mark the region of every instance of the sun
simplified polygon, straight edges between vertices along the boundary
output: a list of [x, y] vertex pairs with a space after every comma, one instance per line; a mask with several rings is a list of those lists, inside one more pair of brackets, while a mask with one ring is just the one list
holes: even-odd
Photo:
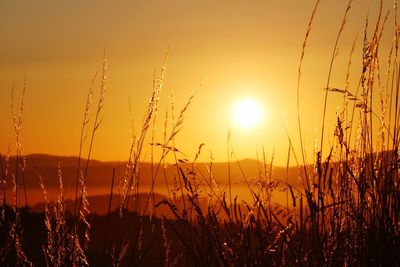
[[263, 115], [263, 110], [261, 106], [256, 100], [249, 98], [246, 99], [242, 99], [234, 104], [234, 113], [233, 115], [235, 123], [241, 127], [246, 128], [252, 128], [254, 127], [261, 122]]

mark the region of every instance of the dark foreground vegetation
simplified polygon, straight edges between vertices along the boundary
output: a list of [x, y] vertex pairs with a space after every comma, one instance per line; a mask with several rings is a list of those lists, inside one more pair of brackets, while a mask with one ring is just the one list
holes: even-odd
[[[90, 240], [85, 249], [85, 255], [86, 259], [79, 263], [79, 259], [71, 259], [71, 252], [67, 241], [68, 237], [64, 236], [71, 228], [75, 219], [71, 213], [66, 213], [65, 223], [59, 232], [54, 233], [54, 243], [57, 253], [53, 255], [48, 255], [48, 230], [44, 222], [46, 218], [45, 213], [38, 213], [30, 212], [28, 208], [19, 209], [20, 223], [20, 229], [25, 229], [21, 238], [22, 249], [29, 260], [36, 266], [45, 266], [54, 264], [67, 266], [75, 264], [80, 265], [86, 262], [92, 266], [110, 266], [119, 265], [130, 266], [134, 265], [153, 266], [161, 266], [165, 261], [165, 251], [163, 247], [163, 235], [168, 236], [169, 244], [169, 256], [175, 258], [177, 264], [181, 265], [188, 261], [183, 254], [178, 257], [178, 252], [183, 253], [176, 235], [171, 231], [171, 227], [177, 228], [179, 223], [173, 220], [152, 219], [147, 216], [138, 217], [137, 213], [126, 212], [121, 219], [118, 211], [112, 212], [104, 216], [92, 215], [87, 218], [90, 223]], [[0, 244], [2, 248], [2, 265], [10, 266], [27, 265], [28, 262], [22, 263], [18, 258], [17, 251], [12, 248], [6, 253], [6, 248], [10, 243], [12, 225], [2, 225], [0, 239]], [[15, 219], [15, 214], [11, 208], [7, 206], [4, 214], [11, 219]], [[140, 248], [130, 245], [137, 244], [140, 237], [143, 250], [140, 254]], [[83, 231], [84, 226], [79, 226], [78, 231]], [[163, 233], [162, 235], [155, 235], [154, 232]]]
[[[46, 203], [44, 213], [29, 213], [22, 203], [27, 202], [24, 158], [21, 153], [20, 131], [23, 105], [16, 112], [12, 98], [12, 105], [16, 142], [16, 163], [13, 169], [9, 168], [10, 153], [1, 157], [1, 176], [0, 261], [5, 266], [45, 265], [50, 266], [133, 266], [137, 265], [182, 266], [400, 266], [400, 159], [399, 154], [400, 134], [400, 64], [398, 60], [400, 33], [397, 17], [397, 0], [391, 17], [381, 9], [375, 22], [367, 21], [362, 43], [362, 66], [360, 70], [358, 87], [349, 88], [349, 71], [343, 87], [333, 87], [330, 83], [331, 74], [341, 39], [352, 5], [350, 0], [334, 45], [326, 86], [320, 144], [316, 144], [313, 164], [307, 164], [304, 145], [300, 101], [298, 116], [300, 149], [294, 149], [289, 136], [288, 165], [297, 164], [299, 186], [293, 186], [287, 177], [274, 178], [273, 157], [267, 164], [265, 157], [258, 167], [258, 175], [251, 179], [243, 172], [243, 181], [251, 194], [251, 201], [243, 202], [232, 195], [230, 169], [230, 159], [235, 157], [228, 140], [227, 187], [221, 187], [214, 176], [211, 161], [207, 173], [199, 171], [196, 164], [202, 145], [193, 160], [185, 157], [174, 144], [193, 96], [178, 113], [171, 103], [170, 113], [165, 115], [164, 130], [160, 137], [155, 135], [159, 97], [165, 73], [165, 63], [154, 79], [152, 95], [140, 131], [134, 134], [125, 174], [110, 177], [110, 193], [114, 192], [114, 185], [118, 185], [120, 208], [102, 217], [90, 214], [90, 205], [87, 194], [87, 179], [90, 168], [89, 164], [96, 133], [100, 125], [106, 89], [106, 56], [103, 62], [99, 98], [92, 125], [88, 121], [92, 104], [93, 87], [90, 87], [84, 113], [79, 152], [76, 165], [75, 198], [73, 209], [67, 213], [61, 166], [58, 177], [59, 195], [55, 204], [47, 199], [46, 183], [39, 177]], [[164, 200], [155, 202], [155, 188], [157, 176], [163, 172], [167, 155], [175, 160], [176, 173], [173, 184], [166, 184], [168, 195]], [[343, 105], [337, 113], [334, 132], [327, 133], [325, 120], [328, 100], [333, 93], [343, 97]], [[304, 39], [299, 67], [297, 96], [300, 100], [301, 71], [308, 39], [319, 4], [317, 0]], [[141, 175], [140, 164], [144, 145], [151, 142], [151, 174], [145, 177]], [[142, 205], [138, 204], [134, 214], [125, 208], [142, 193], [140, 179], [148, 179], [150, 186]], [[379, 53], [383, 31], [393, 29], [393, 43], [386, 58]], [[276, 204], [272, 197], [277, 190], [284, 192], [286, 204]], [[167, 219], [157, 212], [159, 207], [167, 207], [172, 214], [172, 218]], [[6, 187], [14, 191], [13, 199], [6, 199]], [[354, 45], [348, 61], [351, 66]], [[156, 161], [153, 150], [160, 152]], [[329, 138], [333, 141], [328, 144], [323, 140]], [[206, 198], [207, 206], [200, 205]], [[387, 27], [390, 20], [394, 27]], [[86, 141], [85, 131], [90, 133]]]

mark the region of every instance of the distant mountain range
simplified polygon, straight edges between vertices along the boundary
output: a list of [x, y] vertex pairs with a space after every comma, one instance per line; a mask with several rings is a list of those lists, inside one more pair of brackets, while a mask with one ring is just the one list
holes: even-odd
[[[26, 163], [25, 176], [26, 188], [40, 188], [39, 179], [39, 175], [42, 176], [44, 183], [46, 187], [58, 187], [58, 166], [60, 166], [65, 186], [75, 185], [76, 179], [78, 157], [70, 156], [58, 156], [42, 154], [33, 154], [24, 156]], [[88, 187], [110, 187], [114, 167], [116, 171], [115, 184], [122, 176], [124, 178], [127, 162], [104, 162], [96, 160], [90, 160], [88, 173], [87, 184]], [[245, 179], [250, 180], [263, 175], [265, 168], [269, 173], [270, 167], [251, 159], [245, 159], [237, 162], [230, 162], [230, 172], [232, 185], [245, 183]], [[288, 182], [294, 185], [298, 184], [298, 179], [299, 171], [297, 167], [291, 167], [288, 169], [281, 167], [272, 167], [272, 178], [285, 181], [288, 177]], [[178, 171], [176, 165], [169, 164], [161, 166], [156, 179], [156, 186], [165, 186], [165, 178], [170, 185], [174, 184], [174, 179]], [[215, 180], [223, 185], [228, 183], [228, 163], [221, 163], [217, 162], [212, 164], [211, 172]], [[140, 162], [140, 186], [149, 186], [151, 183], [151, 173], [156, 171], [157, 166], [151, 164], [147, 162]], [[197, 178], [201, 181], [205, 179], [209, 181], [210, 176], [209, 171], [210, 163], [196, 163], [193, 168], [197, 174]], [[10, 157], [10, 162], [8, 167], [10, 172], [15, 171], [15, 157]], [[192, 164], [180, 164], [179, 166], [188, 171], [192, 170]], [[81, 167], [83, 170], [87, 160], [81, 159]], [[7, 178], [9, 185], [11, 176]], [[3, 157], [3, 166], [5, 166]]]
[[[44, 209], [44, 195], [39, 182], [39, 175], [42, 178], [50, 200], [55, 201], [59, 192], [59, 183], [58, 174], [60, 165], [66, 199], [74, 199], [78, 157], [71, 157], [40, 154], [24, 155], [26, 164], [24, 175], [27, 197], [27, 202], [36, 212]], [[111, 210], [115, 210], [119, 205], [120, 194], [123, 194], [120, 183], [125, 177], [127, 162], [104, 162], [92, 159], [89, 163], [87, 183], [91, 211], [100, 214], [105, 214], [107, 211], [113, 171], [115, 168], [115, 178], [113, 191], [114, 195]], [[212, 163], [211, 170], [213, 179], [211, 184], [215, 187], [216, 182], [222, 191], [228, 192], [228, 166], [230, 166], [230, 173], [233, 199], [237, 195], [239, 200], [244, 200], [248, 201], [252, 199], [247, 183], [252, 183], [252, 188], [256, 187], [257, 178], [261, 177], [265, 181], [265, 172], [270, 173], [270, 166], [250, 159], [246, 159], [237, 162], [225, 163]], [[169, 164], [160, 166], [155, 183], [155, 204], [170, 195], [173, 188], [179, 186], [177, 165]], [[140, 194], [139, 201], [144, 203], [151, 188], [152, 172], [155, 173], [157, 167], [147, 162], [141, 162], [140, 167], [140, 180], [139, 184]], [[178, 164], [193, 182], [192, 170], [196, 173], [195, 178], [198, 182], [204, 185], [210, 184], [210, 163], [198, 163], [194, 164]], [[272, 167], [272, 176], [274, 180], [288, 181], [291, 185], [296, 187], [300, 185], [298, 177], [300, 172], [297, 167], [286, 168], [280, 167]], [[14, 199], [14, 195], [12, 191], [12, 177], [8, 175], [6, 182], [6, 189], [7, 203], [11, 204]], [[18, 202], [20, 206], [26, 204], [21, 177], [19, 177]], [[15, 169], [15, 157], [10, 157], [8, 165], [9, 174], [13, 173]], [[160, 207], [159, 210], [163, 210], [163, 214], [171, 215], [165, 207]], [[276, 195], [282, 199], [282, 191], [276, 189]], [[67, 207], [73, 207], [73, 200], [67, 200]], [[209, 192], [209, 186], [199, 188], [203, 191]], [[81, 160], [82, 170], [86, 164], [86, 160]], [[128, 210], [136, 211], [133, 206]], [[2, 157], [3, 168], [6, 165]], [[201, 203], [205, 208], [207, 203]]]

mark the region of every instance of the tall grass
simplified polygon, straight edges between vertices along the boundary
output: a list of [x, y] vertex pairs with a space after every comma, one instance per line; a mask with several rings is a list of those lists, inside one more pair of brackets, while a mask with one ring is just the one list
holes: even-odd
[[[385, 74], [382, 74], [382, 57], [379, 53], [384, 30], [388, 23], [389, 13], [384, 14], [382, 1], [370, 35], [370, 20], [366, 20], [364, 35], [362, 39], [362, 66], [356, 89], [350, 86], [350, 70], [358, 37], [354, 41], [349, 54], [344, 89], [330, 86], [337, 53], [353, 2], [349, 0], [334, 43], [330, 61], [322, 111], [323, 119], [319, 148], [316, 144], [313, 164], [307, 164], [302, 130], [302, 117], [300, 105], [301, 75], [306, 49], [320, 2], [316, 0], [306, 31], [300, 56], [297, 80], [297, 100], [301, 163], [297, 160], [296, 151], [288, 134], [287, 177], [274, 177], [274, 151], [269, 159], [263, 149], [258, 161], [258, 178], [248, 177], [231, 146], [229, 129], [227, 141], [227, 189], [222, 186], [213, 172], [213, 159], [211, 154], [207, 173], [203, 173], [197, 162], [204, 144], [200, 144], [192, 160], [182, 153], [175, 142], [183, 126], [186, 115], [194, 97], [193, 93], [179, 112], [175, 115], [175, 104], [172, 98], [165, 114], [162, 138], [158, 142], [156, 132], [160, 118], [157, 114], [166, 71], [167, 53], [160, 71], [155, 73], [150, 101], [138, 132], [132, 127], [132, 140], [124, 175], [116, 177], [115, 168], [112, 175], [108, 209], [101, 245], [96, 247], [90, 236], [97, 225], [90, 219], [87, 192], [87, 181], [92, 149], [103, 111], [106, 88], [107, 58], [103, 58], [99, 98], [89, 141], [86, 159], [82, 161], [97, 71], [94, 76], [87, 95], [79, 143], [79, 155], [76, 172], [75, 204], [72, 215], [66, 211], [62, 166], [59, 166], [58, 178], [60, 191], [56, 203], [50, 203], [43, 179], [38, 177], [43, 190], [45, 205], [42, 221], [46, 235], [41, 254], [42, 262], [48, 266], [86, 266], [94, 263], [110, 266], [130, 266], [145, 265], [147, 261], [166, 266], [400, 266], [400, 204], [399, 155], [400, 107], [398, 102], [400, 89], [399, 42], [399, 27], [397, 17], [397, 1], [394, 1], [393, 41], [387, 60]], [[32, 265], [32, 251], [28, 253], [23, 233], [30, 230], [22, 227], [21, 214], [28, 216], [27, 208], [20, 208], [18, 189], [22, 181], [26, 207], [29, 202], [24, 179], [25, 162], [22, 157], [20, 136], [25, 90], [25, 85], [18, 115], [15, 110], [13, 93], [11, 99], [16, 145], [15, 170], [10, 170], [10, 152], [4, 157], [0, 154], [1, 235], [0, 244], [0, 261], [10, 265]], [[251, 195], [251, 201], [242, 201], [232, 194], [231, 167], [236, 164]], [[329, 99], [333, 93], [343, 96], [343, 107], [337, 112], [333, 133], [326, 130]], [[151, 144], [151, 176], [144, 177], [140, 169], [144, 147], [149, 139]], [[155, 204], [156, 180], [163, 173], [169, 197]], [[114, 183], [119, 177], [120, 206], [117, 218], [111, 211], [111, 204], [114, 197]], [[168, 183], [165, 161], [169, 154], [173, 158], [176, 171], [173, 184]], [[297, 162], [299, 186], [290, 183], [289, 168], [292, 157]], [[10, 179], [13, 183], [14, 197], [13, 210], [6, 206], [6, 184]], [[279, 190], [285, 193], [285, 205], [275, 204], [273, 194]], [[167, 206], [173, 215], [173, 220], [156, 212], [160, 206]], [[150, 188], [142, 189], [140, 179], [150, 179]], [[327, 149], [324, 136], [332, 135], [334, 141]], [[145, 204], [141, 206], [139, 194], [146, 190]], [[135, 204], [135, 218], [128, 210], [130, 202]], [[161, 150], [159, 158], [155, 158], [155, 149]], [[94, 254], [102, 258], [99, 263]], [[116, 231], [117, 237], [109, 234]]]

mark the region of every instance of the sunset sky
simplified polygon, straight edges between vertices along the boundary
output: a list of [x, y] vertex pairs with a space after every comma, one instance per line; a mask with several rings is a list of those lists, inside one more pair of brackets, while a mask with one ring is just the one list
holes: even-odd
[[[200, 159], [208, 162], [211, 150], [215, 161], [226, 161], [227, 126], [232, 126], [231, 143], [238, 158], [256, 158], [256, 150], [261, 151], [263, 145], [269, 158], [275, 146], [276, 165], [286, 165], [288, 142], [285, 127], [298, 148], [296, 96], [297, 70], [306, 27], [315, 2], [311, 0], [181, 1], [177, 0], [71, 1], [0, 1], [0, 152], [6, 154], [9, 141], [14, 142], [10, 106], [10, 91], [15, 82], [17, 105], [26, 72], [28, 83], [22, 129], [22, 152], [64, 155], [78, 155], [79, 136], [87, 91], [94, 73], [101, 63], [104, 50], [107, 46], [108, 59], [107, 90], [102, 123], [95, 141], [93, 157], [102, 160], [127, 160], [130, 146], [130, 129], [129, 100], [131, 100], [136, 130], [138, 130], [151, 93], [154, 70], [162, 66], [165, 50], [169, 47], [166, 76], [160, 102], [157, 140], [161, 141], [165, 112], [172, 90], [175, 97], [176, 111], [180, 110], [194, 90], [198, 91], [186, 116], [183, 127], [176, 140], [176, 146], [192, 160], [200, 143], [206, 143]], [[311, 159], [315, 127], [320, 131], [321, 125], [324, 91], [334, 42], [348, 1], [322, 0], [320, 5], [306, 50], [301, 87], [301, 111], [307, 149]], [[354, 92], [358, 81], [365, 20], [369, 13], [370, 25], [374, 25], [378, 12], [379, 0], [355, 0], [351, 9], [334, 68], [331, 86], [344, 88], [346, 69], [353, 40], [358, 36], [351, 72], [350, 90]], [[244, 127], [233, 118], [235, 103], [244, 99], [257, 100], [263, 113], [260, 121], [252, 127]], [[329, 98], [327, 141], [331, 140], [337, 107], [341, 105], [342, 97], [337, 96]], [[390, 48], [393, 18], [391, 13], [381, 48], [383, 60]], [[392, 1], [385, 1], [384, 11], [391, 9]], [[386, 69], [386, 62], [382, 62], [382, 76]]]

